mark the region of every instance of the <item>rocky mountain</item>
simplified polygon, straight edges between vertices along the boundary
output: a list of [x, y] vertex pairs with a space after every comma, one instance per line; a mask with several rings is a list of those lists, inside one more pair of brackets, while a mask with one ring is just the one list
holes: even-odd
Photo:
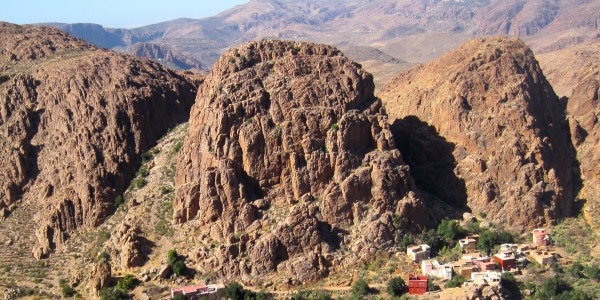
[[34, 251], [35, 257], [43, 257], [81, 228], [97, 226], [114, 208], [113, 201], [129, 184], [140, 162], [140, 155], [151, 147], [170, 127], [187, 120], [197, 87], [185, 78], [156, 63], [99, 49], [53, 28], [14, 25], [0, 22], [0, 35], [3, 42], [0, 48], [0, 149], [1, 156], [0, 211], [2, 216], [6, 216], [19, 206], [26, 204], [35, 208], [36, 233], [39, 244]]
[[393, 245], [399, 228], [417, 230], [431, 220], [392, 136], [381, 101], [373, 96], [374, 86], [372, 76], [332, 47], [317, 44], [276, 41], [260, 41], [248, 43], [227, 52], [216, 64], [199, 92], [190, 117], [190, 128], [178, 160], [174, 206], [175, 223], [190, 223], [201, 230], [200, 244], [191, 256], [199, 267], [227, 277], [267, 275], [275, 271], [298, 282], [313, 282], [331, 272], [370, 259], [379, 251]]
[[130, 46], [138, 42], [150, 42], [170, 47], [174, 51], [198, 60], [205, 66], [211, 66], [227, 48], [236, 46], [246, 41], [267, 38], [302, 40], [330, 44], [342, 47], [353, 46], [372, 47], [383, 51], [396, 58], [412, 62], [425, 62], [459, 46], [463, 41], [474, 36], [499, 34], [523, 37], [538, 52], [556, 50], [592, 39], [598, 38], [598, 22], [600, 18], [600, 1], [560, 0], [519, 0], [499, 1], [468, 0], [464, 1], [432, 0], [424, 1], [390, 0], [371, 1], [367, 0], [298, 1], [284, 0], [252, 0], [245, 4], [237, 6], [213, 17], [202, 19], [180, 19], [133, 29], [101, 29], [88, 24], [57, 24], [63, 29], [70, 33], [107, 48]]
[[401, 74], [384, 87], [379, 95], [386, 106], [404, 156], [419, 187], [430, 192], [431, 196], [457, 207], [463, 206], [477, 214], [485, 213], [490, 220], [520, 230], [548, 224], [571, 214], [574, 196], [574, 153], [571, 146], [563, 106], [545, 78], [532, 52], [523, 42], [513, 38], [493, 37], [470, 41], [458, 49], [431, 62]]
[[133, 45], [131, 49], [131, 53], [139, 57], [143, 57], [151, 59], [173, 68], [186, 70], [193, 69], [201, 69], [202, 67], [200, 62], [192, 58], [186, 57], [175, 52], [166, 46], [150, 43], [141, 43], [141, 42]]

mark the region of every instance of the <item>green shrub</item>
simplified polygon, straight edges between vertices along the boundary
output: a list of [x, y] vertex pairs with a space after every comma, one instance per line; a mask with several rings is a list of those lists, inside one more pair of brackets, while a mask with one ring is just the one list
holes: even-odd
[[147, 177], [149, 175], [149, 171], [146, 165], [142, 165], [138, 171], [138, 175], [142, 177]]
[[370, 292], [370, 289], [367, 282], [362, 278], [360, 278], [353, 284], [351, 288], [351, 292], [353, 296], [360, 299], [365, 296]]
[[167, 255], [168, 263], [171, 267], [172, 269], [174, 274], [178, 276], [184, 275], [186, 270], [186, 266], [184, 261], [182, 257], [180, 257], [175, 249], [172, 249], [168, 251]]
[[403, 295], [406, 291], [407, 287], [405, 281], [400, 277], [394, 277], [388, 281], [386, 291], [389, 295], [395, 296], [399, 296]]
[[124, 290], [132, 290], [139, 282], [133, 275], [129, 274], [127, 274], [121, 279], [117, 282], [117, 287]]
[[183, 141], [177, 141], [174, 146], [172, 151], [176, 153], [180, 151], [183, 145]]
[[479, 240], [477, 244], [477, 248], [488, 255], [492, 250], [494, 246], [506, 243], [513, 243], [515, 239], [513, 235], [510, 232], [502, 230], [503, 231], [496, 231], [484, 230], [480, 235]]
[[456, 220], [442, 220], [437, 229], [437, 234], [448, 240], [455, 240], [466, 236], [466, 232], [460, 225]]
[[237, 282], [233, 282], [231, 283], [225, 287], [225, 298], [233, 300], [244, 300], [245, 296], [245, 291], [243, 287], [238, 283]]
[[574, 261], [568, 269], [567, 267], [567, 272], [574, 277], [578, 278], [582, 278], [583, 276], [584, 267], [580, 262], [576, 261], [575, 262]]
[[98, 261], [109, 260], [110, 258], [109, 254], [105, 251], [104, 251], [100, 253], [97, 258]]
[[175, 275], [180, 276], [184, 274], [186, 269], [185, 263], [181, 260], [177, 260], [171, 267]]
[[556, 275], [551, 278], [545, 281], [541, 286], [539, 291], [536, 295], [538, 299], [552, 299], [552, 298], [556, 299], [557, 296], [565, 292], [568, 292], [572, 290], [571, 286], [559, 275]]
[[462, 286], [465, 280], [463, 276], [459, 275], [456, 275], [444, 285], [445, 288], [449, 288], [460, 287]]
[[123, 199], [122, 195], [119, 195], [115, 198], [114, 203], [114, 207], [117, 208], [123, 203]]
[[330, 129], [334, 131], [336, 131], [340, 128], [339, 127], [337, 123], [335, 123], [331, 125]]
[[69, 285], [65, 283], [61, 283], [60, 285], [61, 291], [63, 297], [68, 298], [73, 297], [76, 293], [74, 289]]
[[100, 300], [118, 300], [129, 299], [129, 296], [126, 290], [121, 289], [117, 287], [112, 287], [114, 288], [106, 288], [101, 290], [100, 293]]
[[330, 293], [324, 290], [314, 290], [310, 291], [299, 291], [294, 294], [290, 299], [291, 300], [329, 300], [333, 299], [330, 294]]
[[592, 279], [599, 280], [600, 278], [600, 268], [596, 265], [592, 265], [590, 266], [586, 266], [583, 271], [583, 272], [587, 278]]
[[134, 181], [134, 186], [139, 189], [140, 188], [144, 187], [147, 183], [147, 181], [143, 178], [136, 178]]
[[410, 245], [415, 243], [415, 239], [413, 235], [411, 234], [407, 234], [403, 236], [399, 246], [400, 246], [400, 251], [406, 251], [407, 247]]
[[187, 300], [187, 297], [183, 295], [179, 294], [181, 295], [177, 295], [172, 298], [174, 300]]

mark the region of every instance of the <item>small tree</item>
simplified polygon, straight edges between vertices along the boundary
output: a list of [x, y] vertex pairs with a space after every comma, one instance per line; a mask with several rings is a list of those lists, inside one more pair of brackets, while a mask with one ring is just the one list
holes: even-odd
[[351, 292], [353, 296], [360, 299], [365, 296], [369, 293], [370, 289], [367, 282], [362, 278], [359, 278], [353, 285], [351, 289]]
[[387, 286], [386, 292], [390, 295], [395, 296], [400, 296], [406, 292], [407, 287], [405, 281], [400, 277], [394, 277], [388, 281]]
[[225, 296], [227, 299], [236, 300], [244, 300], [245, 296], [245, 292], [243, 287], [239, 283], [235, 282], [233, 282], [226, 286], [225, 291]]
[[464, 230], [456, 220], [442, 220], [437, 229], [437, 233], [444, 238], [448, 240], [456, 240], [456, 239], [464, 237], [466, 234], [465, 230]]
[[182, 257], [178, 255], [177, 251], [174, 249], [172, 249], [168, 251], [167, 256], [168, 263], [173, 271], [174, 274], [178, 276], [185, 274], [186, 268], [185, 262], [184, 261]]

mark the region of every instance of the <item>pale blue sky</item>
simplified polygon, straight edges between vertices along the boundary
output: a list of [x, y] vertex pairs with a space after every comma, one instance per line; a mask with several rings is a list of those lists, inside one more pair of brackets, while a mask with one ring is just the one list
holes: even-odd
[[247, 3], [249, 0], [174, 0], [168, 1], [146, 0], [110, 0], [94, 1], [72, 0], [10, 0], [1, 2], [0, 20], [19, 24], [52, 22], [71, 23], [96, 23], [108, 27], [129, 28], [147, 25], [184, 17], [189, 18], [201, 18], [211, 16], [239, 4]]

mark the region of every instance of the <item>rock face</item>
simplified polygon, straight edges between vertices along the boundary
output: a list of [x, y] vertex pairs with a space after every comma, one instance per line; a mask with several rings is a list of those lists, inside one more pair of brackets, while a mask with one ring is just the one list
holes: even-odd
[[580, 165], [583, 182], [583, 187], [579, 196], [588, 201], [586, 211], [588, 215], [590, 222], [595, 228], [599, 228], [598, 217], [600, 217], [600, 208], [598, 208], [598, 199], [600, 199], [600, 154], [600, 101], [599, 97], [600, 91], [600, 69], [596, 68], [596, 72], [582, 76], [568, 101], [567, 109], [573, 144], [577, 147], [577, 155]]
[[[517, 39], [494, 37], [470, 41], [454, 51], [428, 64], [417, 67], [397, 77], [384, 88], [380, 95], [396, 128], [402, 129], [398, 138], [407, 143], [403, 149], [412, 171], [427, 170], [415, 175], [418, 186], [450, 204], [463, 203], [476, 214], [485, 212], [492, 221], [510, 226], [520, 230], [550, 223], [559, 218], [570, 215], [574, 196], [573, 185], [573, 152], [568, 139], [568, 131], [561, 104], [543, 75], [530, 49]], [[441, 182], [437, 179], [447, 176], [435, 171], [455, 177]], [[445, 166], [441, 169], [435, 168], [436, 164]]]
[[123, 192], [134, 175], [141, 153], [149, 149], [167, 129], [187, 119], [196, 87], [184, 78], [155, 63], [98, 49], [55, 29], [0, 23], [0, 35], [3, 41], [0, 56], [0, 154], [0, 212], [5, 215], [23, 200], [39, 205], [36, 221], [39, 226], [36, 234], [41, 245], [34, 251], [37, 258], [44, 256], [81, 226], [97, 226], [111, 211], [114, 198]]
[[[227, 52], [215, 66], [199, 92], [191, 114], [189, 131], [179, 157], [176, 179], [176, 197], [174, 203], [175, 223], [190, 222], [204, 228], [206, 249], [201, 247], [192, 256], [201, 266], [226, 276], [262, 275], [278, 270], [301, 282], [314, 281], [337, 267], [371, 257], [380, 249], [391, 246], [396, 236], [395, 215], [403, 220], [402, 226], [414, 228], [429, 221], [403, 159], [396, 147], [381, 103], [373, 94], [374, 85], [371, 76], [332, 47], [313, 44], [276, 41], [263, 41], [249, 43]], [[337, 258], [340, 249], [350, 249], [353, 253]]]
[[203, 66], [196, 60], [176, 52], [166, 46], [152, 43], [136, 43], [131, 48], [130, 52], [139, 57], [143, 57], [151, 59], [167, 65], [167, 66], [185, 70], [194, 68], [199, 69]]

